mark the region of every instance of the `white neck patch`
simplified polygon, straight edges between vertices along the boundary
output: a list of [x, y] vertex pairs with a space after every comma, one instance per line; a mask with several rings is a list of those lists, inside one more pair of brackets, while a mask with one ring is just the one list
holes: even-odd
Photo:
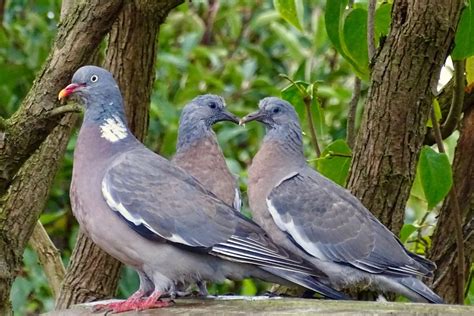
[[100, 125], [101, 137], [106, 139], [108, 141], [112, 142], [116, 142], [127, 137], [128, 133], [127, 129], [124, 123], [121, 119], [114, 115], [114, 116], [107, 118], [104, 123]]

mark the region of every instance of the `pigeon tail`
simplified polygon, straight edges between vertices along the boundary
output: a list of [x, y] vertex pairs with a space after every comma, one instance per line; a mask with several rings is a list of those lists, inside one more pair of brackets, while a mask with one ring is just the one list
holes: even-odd
[[293, 272], [291, 271], [268, 267], [261, 267], [262, 269], [267, 271], [289, 281], [311, 290], [327, 298], [337, 300], [352, 300], [348, 296], [342, 293], [319, 281], [314, 277], [303, 273]]
[[420, 296], [426, 300], [430, 303], [439, 304], [443, 304], [444, 302], [442, 298], [435, 293], [427, 286], [423, 282], [416, 278], [412, 277], [404, 278], [397, 279], [399, 283], [404, 286], [411, 291], [417, 294], [417, 296]]
[[425, 271], [424, 271], [426, 276], [432, 276], [433, 274], [433, 272], [436, 268], [436, 264], [433, 262], [419, 255], [408, 251], [408, 255], [424, 268], [427, 270]]

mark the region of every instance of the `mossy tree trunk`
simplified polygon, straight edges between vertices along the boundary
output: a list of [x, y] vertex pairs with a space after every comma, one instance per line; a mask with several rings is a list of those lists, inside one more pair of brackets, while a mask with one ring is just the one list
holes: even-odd
[[[111, 30], [104, 67], [112, 72], [117, 80], [124, 98], [129, 126], [137, 138], [144, 140], [148, 126], [148, 114], [150, 99], [155, 72], [155, 59], [157, 47], [157, 35], [160, 27], [171, 9], [182, 3], [182, 0], [156, 1], [137, 1], [129, 1], [121, 11]], [[84, 233], [80, 232], [77, 240], [60, 294], [56, 302], [56, 309], [62, 309], [78, 303], [96, 300], [114, 296], [118, 282], [121, 264], [96, 246]]]
[[23, 252], [47, 199], [50, 187], [67, 144], [72, 126], [75, 120], [70, 114], [53, 116], [50, 111], [58, 107], [57, 96], [58, 91], [67, 84], [75, 70], [87, 61], [104, 36], [108, 32], [122, 5], [122, 1], [113, 0], [109, 1], [83, 1], [77, 6], [71, 9], [71, 13], [60, 23], [51, 53], [19, 109], [12, 117], [2, 122], [0, 129], [0, 315], [11, 315], [10, 292], [12, 283], [20, 266]]

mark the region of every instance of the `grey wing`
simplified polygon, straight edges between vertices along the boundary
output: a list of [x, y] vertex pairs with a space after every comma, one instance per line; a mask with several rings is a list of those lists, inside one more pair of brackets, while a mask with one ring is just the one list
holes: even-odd
[[281, 181], [271, 192], [267, 199], [267, 205], [272, 217], [279, 228], [287, 232], [300, 247], [310, 254], [322, 260], [327, 260], [350, 265], [371, 273], [384, 273], [403, 276], [410, 275], [423, 275], [427, 273], [416, 261], [411, 258], [395, 236], [386, 228], [353, 196], [346, 190], [308, 168]]
[[308, 272], [309, 268], [301, 267], [301, 259], [295, 259], [270, 242], [259, 227], [245, 218], [205, 189], [198, 181], [170, 162], [145, 148], [140, 148], [123, 154], [109, 167], [102, 181], [102, 194], [109, 207], [124, 219], [136, 232], [149, 239], [162, 239], [190, 249], [203, 251], [235, 261], [263, 265], [267, 265]]

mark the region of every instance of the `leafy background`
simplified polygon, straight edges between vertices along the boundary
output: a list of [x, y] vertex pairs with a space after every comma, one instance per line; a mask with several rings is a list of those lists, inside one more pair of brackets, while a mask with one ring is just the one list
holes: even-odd
[[[351, 10], [346, 9], [347, 1], [312, 1], [230, 0], [221, 2], [210, 41], [202, 41], [206, 30], [206, 14], [209, 8], [207, 2], [195, 1], [180, 6], [170, 14], [160, 32], [155, 84], [151, 103], [149, 132], [146, 141], [147, 146], [167, 157], [171, 157], [175, 149], [179, 114], [182, 107], [198, 94], [209, 93], [220, 94], [226, 99], [229, 109], [240, 116], [255, 110], [260, 99], [267, 96], [282, 96], [294, 104], [302, 120], [304, 130], [309, 131], [303, 96], [309, 96], [322, 156], [317, 158], [308, 136], [304, 137], [306, 155], [310, 163], [321, 172], [344, 186], [350, 163], [350, 149], [345, 141], [347, 112], [356, 73], [362, 80], [361, 106], [367, 93], [368, 63], [365, 32], [367, 1], [357, 1]], [[47, 56], [57, 28], [60, 6], [60, 0], [11, 0], [7, 3], [3, 26], [0, 30], [0, 115], [7, 118], [15, 111], [30, 88], [36, 74]], [[429, 246], [438, 209], [451, 184], [451, 164], [457, 137], [455, 134], [446, 140], [447, 155], [439, 154], [434, 148], [426, 147], [422, 151], [416, 179], [407, 205], [405, 223], [400, 237], [408, 248], [422, 255]], [[72, 157], [76, 135], [70, 142], [41, 220], [67, 264], [75, 242], [78, 226], [70, 211], [68, 191], [72, 167]], [[31, 314], [51, 310], [54, 304], [47, 282], [34, 252], [29, 247], [24, 254], [24, 267], [13, 285], [12, 300], [16, 314]], [[246, 170], [258, 148], [264, 132], [261, 126], [251, 123], [244, 128], [226, 123], [215, 126], [219, 141], [232, 171], [239, 175], [242, 192], [246, 193], [247, 177]], [[233, 293], [252, 295], [268, 290], [268, 284], [251, 280], [210, 285], [210, 293]], [[379, 3], [376, 15], [376, 29], [377, 43], [388, 33], [391, 3]], [[124, 268], [119, 287], [119, 297], [126, 297], [138, 287], [138, 279], [132, 270]], [[474, 303], [474, 289], [472, 285], [465, 302]], [[469, 48], [458, 48], [461, 59], [470, 55], [461, 55]], [[361, 105], [356, 119], [359, 123]]]

